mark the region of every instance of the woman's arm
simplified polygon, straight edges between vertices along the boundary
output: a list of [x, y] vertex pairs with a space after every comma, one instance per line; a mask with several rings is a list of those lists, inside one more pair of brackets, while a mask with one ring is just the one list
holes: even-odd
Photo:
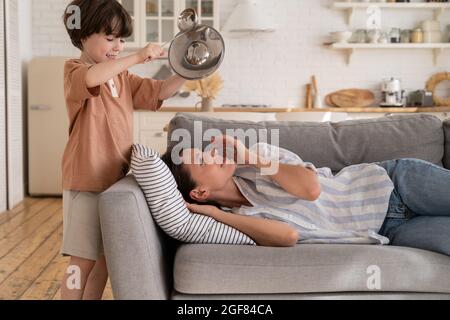
[[[270, 175], [272, 180], [276, 182], [285, 190], [291, 194], [305, 200], [314, 201], [320, 197], [321, 189], [317, 174], [311, 169], [298, 165], [293, 165], [277, 163], [278, 169], [275, 175]], [[260, 169], [267, 168], [273, 168], [274, 164], [270, 161], [259, 158], [255, 166]]]
[[165, 100], [173, 96], [181, 87], [185, 82], [186, 80], [178, 75], [175, 75], [165, 80], [164, 81], [160, 91], [159, 100]]
[[282, 247], [288, 247], [293, 246], [297, 243], [299, 236], [298, 231], [286, 223], [281, 222], [274, 220], [253, 217], [230, 213], [223, 211], [216, 207], [207, 205], [188, 204], [188, 209], [193, 212], [209, 216], [218, 221], [228, 225], [246, 234], [251, 238], [259, 245], [263, 246]]
[[273, 168], [278, 168], [275, 174], [270, 174], [271, 179], [276, 182], [285, 190], [291, 194], [305, 200], [314, 201], [320, 196], [321, 190], [320, 184], [316, 173], [311, 169], [306, 168], [300, 165], [293, 165], [285, 164], [261, 157], [258, 152], [252, 152], [239, 140], [230, 136], [225, 135], [221, 137], [213, 137], [211, 141], [213, 143], [218, 143], [220, 147], [224, 148], [223, 151], [225, 155], [227, 145], [228, 146], [234, 146], [234, 159], [236, 163], [254, 166], [260, 169], [264, 169], [271, 168], [270, 173]]

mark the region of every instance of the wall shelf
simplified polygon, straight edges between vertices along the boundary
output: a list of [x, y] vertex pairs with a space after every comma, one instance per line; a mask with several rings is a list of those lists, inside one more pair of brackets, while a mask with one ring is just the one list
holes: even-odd
[[335, 43], [328, 45], [332, 49], [339, 50], [343, 50], [347, 51], [347, 64], [350, 64], [354, 53], [356, 50], [367, 49], [405, 49], [409, 50], [416, 49], [428, 49], [433, 51], [434, 64], [436, 65], [439, 57], [443, 51], [450, 48], [450, 43], [388, 43], [384, 44], [378, 43], [373, 44], [369, 43]]
[[[435, 112], [450, 112], [450, 106], [420, 107], [394, 107], [390, 108], [380, 107], [354, 108], [333, 108], [329, 107], [323, 108], [316, 108], [312, 109], [291, 107], [281, 107], [263, 108], [237, 108], [215, 107], [213, 112], [227, 112], [262, 113], [296, 112], [336, 112], [359, 113], [412, 113]], [[170, 113], [197, 113], [197, 112], [201, 113], [198, 108], [191, 107], [167, 106], [162, 108], [157, 112]], [[139, 111], [142, 112], [151, 112], [149, 111]]]
[[383, 10], [386, 9], [407, 9], [432, 10], [434, 13], [435, 20], [439, 20], [445, 10], [450, 10], [450, 3], [429, 3], [425, 2], [421, 3], [398, 3], [366, 2], [345, 2], [341, 1], [339, 2], [334, 2], [333, 7], [336, 9], [343, 10], [347, 11], [347, 21], [350, 26], [352, 23], [354, 14], [356, 9], [366, 9], [370, 7], [377, 7]]

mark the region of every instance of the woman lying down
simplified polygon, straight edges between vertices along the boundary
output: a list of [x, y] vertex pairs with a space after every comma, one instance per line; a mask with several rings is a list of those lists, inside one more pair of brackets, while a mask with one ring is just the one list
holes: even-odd
[[450, 255], [450, 171], [423, 160], [406, 158], [375, 163], [368, 163], [348, 166], [334, 176], [329, 168], [317, 168], [290, 151], [267, 144], [259, 143], [248, 149], [240, 141], [229, 136], [223, 136], [211, 141], [219, 146], [234, 146], [234, 161], [224, 161], [223, 153], [213, 148], [208, 153], [197, 149], [184, 149], [179, 155], [178, 161], [174, 161], [170, 152], [161, 157], [170, 169], [190, 210], [207, 216], [237, 229], [251, 237], [259, 246], [292, 246], [298, 243], [388, 244], [418, 248]]

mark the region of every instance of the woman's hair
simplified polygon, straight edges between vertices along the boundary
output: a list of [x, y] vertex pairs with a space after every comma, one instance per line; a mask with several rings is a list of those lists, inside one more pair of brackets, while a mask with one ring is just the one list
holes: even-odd
[[173, 175], [177, 184], [178, 188], [182, 195], [184, 199], [188, 202], [194, 201], [190, 196], [190, 192], [197, 187], [196, 183], [193, 179], [188, 171], [184, 168], [182, 163], [177, 165], [172, 160], [172, 154], [171, 149], [164, 154], [161, 158], [165, 164], [166, 164]]
[[[217, 202], [211, 201], [201, 203], [195, 200], [190, 197], [190, 192], [197, 187], [197, 184], [192, 177], [188, 170], [184, 167], [183, 163], [179, 164], [175, 164], [172, 159], [172, 151], [168, 150], [161, 158], [165, 164], [166, 164], [173, 175], [177, 184], [179, 190], [183, 197], [186, 202], [204, 205], [212, 205], [221, 208], [221, 206]], [[179, 156], [181, 160], [182, 151]]]
[[[112, 35], [122, 38], [127, 38], [131, 36], [133, 32], [133, 28], [132, 19], [127, 11], [123, 8], [121, 4], [115, 0], [74, 0], [67, 7], [63, 15], [63, 19], [65, 27], [70, 37], [72, 44], [79, 49], [83, 50], [82, 40], [86, 39], [93, 34], [104, 32], [107, 36]], [[81, 17], [80, 15], [81, 28], [72, 28], [67, 21], [75, 14], [69, 11], [69, 6], [77, 6], [80, 10]]]

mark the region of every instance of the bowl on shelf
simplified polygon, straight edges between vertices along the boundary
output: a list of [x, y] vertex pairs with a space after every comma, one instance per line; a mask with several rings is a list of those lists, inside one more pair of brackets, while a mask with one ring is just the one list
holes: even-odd
[[339, 31], [335, 32], [331, 32], [330, 34], [332, 38], [333, 43], [348, 43], [348, 42], [352, 36], [353, 33], [350, 31]]

